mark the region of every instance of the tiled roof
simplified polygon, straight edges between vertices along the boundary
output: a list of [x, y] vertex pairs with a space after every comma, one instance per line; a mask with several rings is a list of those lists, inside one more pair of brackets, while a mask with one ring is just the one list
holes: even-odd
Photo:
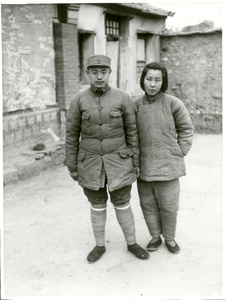
[[122, 6], [138, 10], [144, 13], [157, 15], [162, 16], [173, 16], [174, 14], [173, 12], [165, 10], [164, 9], [158, 8], [146, 3], [117, 3], [118, 5], [122, 5]]

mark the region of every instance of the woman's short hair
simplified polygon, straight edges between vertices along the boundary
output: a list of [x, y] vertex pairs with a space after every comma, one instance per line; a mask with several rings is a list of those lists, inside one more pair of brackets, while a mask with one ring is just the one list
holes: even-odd
[[154, 62], [147, 64], [144, 68], [141, 75], [140, 82], [141, 89], [145, 91], [144, 84], [144, 79], [148, 71], [148, 70], [152, 69], [157, 70], [161, 70], [162, 72], [162, 77], [163, 81], [161, 89], [162, 92], [165, 92], [167, 90], [168, 86], [168, 76], [166, 68], [161, 64], [157, 62]]

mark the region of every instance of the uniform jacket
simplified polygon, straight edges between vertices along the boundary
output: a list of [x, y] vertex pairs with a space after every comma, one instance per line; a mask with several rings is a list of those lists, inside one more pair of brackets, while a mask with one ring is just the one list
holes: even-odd
[[66, 161], [69, 171], [78, 171], [78, 183], [83, 187], [93, 190], [98, 190], [100, 187], [100, 176], [103, 164], [107, 179], [108, 187], [110, 191], [116, 190], [130, 184], [136, 180], [136, 171], [135, 167], [139, 166], [139, 152], [138, 137], [136, 123], [136, 117], [133, 105], [128, 95], [124, 92], [116, 88], [108, 87], [102, 96], [97, 97], [91, 89], [91, 87], [79, 93], [71, 103], [67, 114], [66, 137]]
[[175, 97], [161, 92], [156, 99], [151, 102], [148, 99], [145, 95], [139, 98], [134, 101], [135, 109], [137, 117], [137, 121], [140, 149], [140, 179], [146, 181], [166, 181], [175, 179], [186, 174], [186, 170], [184, 161], [184, 157], [189, 151], [192, 144], [193, 130], [193, 126], [188, 112], [182, 101]]

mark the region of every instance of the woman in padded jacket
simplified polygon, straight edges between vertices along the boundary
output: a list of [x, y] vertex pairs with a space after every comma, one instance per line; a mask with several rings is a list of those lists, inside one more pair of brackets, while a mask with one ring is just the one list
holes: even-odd
[[165, 93], [168, 86], [168, 78], [167, 71], [164, 66], [157, 62], [153, 62], [145, 66], [142, 73], [140, 81], [140, 86], [144, 90], [145, 94], [134, 101], [137, 118], [138, 133], [140, 145], [140, 175], [137, 182], [141, 208], [149, 231], [152, 238], [147, 246], [148, 251], [157, 250], [162, 242], [161, 235], [164, 237], [166, 246], [171, 253], [178, 253], [180, 248], [175, 239], [177, 216], [179, 205], [179, 196], [180, 188], [178, 178], [186, 174], [184, 159], [191, 147], [193, 134], [193, 126], [188, 112], [182, 101], [175, 97]]

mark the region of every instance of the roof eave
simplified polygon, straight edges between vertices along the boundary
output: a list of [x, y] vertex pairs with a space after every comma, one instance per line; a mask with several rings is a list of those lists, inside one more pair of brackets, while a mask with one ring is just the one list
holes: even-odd
[[167, 18], [169, 16], [173, 16], [175, 13], [161, 9], [156, 8], [156, 9], [149, 8], [149, 10], [148, 10], [141, 6], [139, 8], [135, 6], [137, 4], [131, 3], [89, 3], [92, 5], [103, 7], [104, 7], [108, 9], [112, 9], [114, 10], [121, 9], [123, 8], [126, 13], [130, 14], [150, 16], [163, 18]]

